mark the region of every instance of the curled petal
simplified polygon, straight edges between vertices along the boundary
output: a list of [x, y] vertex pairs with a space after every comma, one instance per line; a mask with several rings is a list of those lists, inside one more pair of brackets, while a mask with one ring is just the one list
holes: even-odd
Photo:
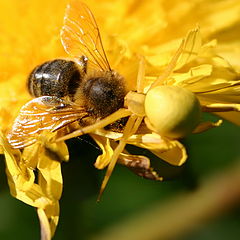
[[[14, 197], [30, 205], [38, 208], [38, 213], [41, 225], [41, 240], [50, 240], [54, 233], [58, 222], [59, 214], [59, 205], [58, 201], [62, 192], [62, 180], [60, 162], [55, 152], [51, 152], [51, 147], [48, 148], [36, 143], [32, 148], [34, 150], [31, 155], [28, 150], [24, 155], [24, 157], [30, 156], [32, 158], [28, 161], [23, 158], [19, 150], [14, 150], [11, 148], [4, 135], [1, 132], [0, 137], [0, 143], [4, 151], [9, 185], [11, 193]], [[35, 181], [34, 169], [31, 167], [37, 163], [38, 175], [38, 185]]]
[[[167, 150], [163, 152], [158, 148], [155, 150], [151, 150], [155, 155], [172, 165], [176, 166], [180, 166], [185, 163], [185, 162], [187, 159], [187, 155], [185, 147], [179, 142], [177, 141], [170, 141], [171, 143], [169, 146], [168, 150]], [[147, 149], [147, 146], [146, 147]]]
[[35, 169], [37, 166], [38, 158], [36, 157], [38, 154], [40, 147], [40, 145], [38, 144], [34, 144], [32, 145], [31, 145], [25, 148], [24, 149], [22, 153], [22, 159], [26, 165], [28, 167], [32, 169]]
[[[157, 156], [167, 162], [173, 165], [179, 166], [181, 165], [186, 161], [187, 157], [186, 149], [184, 147], [181, 143], [175, 140], [171, 140], [166, 138], [164, 138], [159, 135], [155, 133], [149, 133], [145, 134], [135, 134], [129, 137], [127, 141], [127, 144], [131, 144], [141, 148], [145, 148], [149, 150], [155, 154]], [[117, 133], [109, 131], [103, 130], [99, 130], [95, 132], [102, 136], [104, 136], [110, 138], [114, 140], [118, 140], [122, 138], [122, 133]]]
[[40, 208], [37, 209], [37, 211], [40, 223], [41, 231], [41, 240], [50, 240], [54, 234], [56, 229], [57, 224], [59, 219], [59, 211], [60, 211], [58, 202], [54, 202], [53, 204], [49, 205], [44, 209]]
[[61, 171], [61, 163], [54, 158], [54, 154], [53, 154], [46, 148], [42, 150], [40, 155], [39, 156], [38, 163], [37, 167], [39, 175], [38, 176], [38, 182], [44, 193], [48, 198], [54, 201], [60, 199], [62, 192], [63, 183]]
[[139, 147], [148, 149], [152, 152], [158, 157], [162, 159], [170, 164], [177, 166], [180, 166], [186, 161], [187, 157], [186, 149], [184, 147], [181, 143], [175, 140], [171, 140], [164, 138], [163, 138], [159, 135], [155, 133], [151, 133], [153, 134], [136, 135], [129, 138], [128, 143]]
[[22, 160], [21, 154], [19, 150], [14, 150], [11, 148], [4, 135], [0, 131], [0, 143], [4, 151], [5, 158], [6, 164], [6, 170], [8, 178], [8, 182], [10, 189], [12, 195], [16, 198], [32, 206], [37, 207], [43, 208], [47, 205], [51, 203], [51, 200], [45, 196], [40, 186], [35, 183], [35, 175], [33, 169], [27, 167]]
[[38, 217], [39, 217], [41, 233], [41, 240], [51, 240], [51, 231], [48, 219], [45, 213], [44, 209], [39, 208], [38, 210], [37, 208]]
[[51, 232], [50, 227], [47, 216], [46, 215], [43, 209], [41, 208], [40, 207], [37, 211], [40, 224], [41, 232], [41, 240], [51, 240]]
[[68, 148], [64, 141], [60, 142], [59, 143], [58, 148], [60, 159], [61, 157], [61, 160], [66, 162], [69, 161], [69, 155]]
[[67, 146], [62, 140], [61, 142], [48, 144], [46, 147], [49, 151], [50, 152], [55, 155], [54, 160], [56, 160], [60, 162], [65, 161], [65, 162], [69, 161], [69, 154]]
[[59, 205], [58, 201], [60, 198], [62, 193], [63, 183], [61, 171], [61, 163], [59, 160], [59, 155], [58, 155], [51, 151], [51, 146], [57, 143], [51, 143], [46, 147], [42, 147], [39, 152], [37, 170], [38, 168], [38, 183], [42, 190], [44, 195], [51, 199], [51, 203], [47, 205], [43, 208], [38, 208], [38, 215], [40, 220], [41, 230], [41, 240], [49, 240], [53, 236], [57, 226], [59, 218]]
[[110, 142], [109, 138], [108, 138], [101, 136], [93, 134], [90, 134], [91, 136], [95, 141], [101, 149], [102, 150], [102, 154], [98, 156], [94, 165], [96, 168], [101, 169], [105, 168], [109, 163], [113, 154], [113, 150], [110, 144]]

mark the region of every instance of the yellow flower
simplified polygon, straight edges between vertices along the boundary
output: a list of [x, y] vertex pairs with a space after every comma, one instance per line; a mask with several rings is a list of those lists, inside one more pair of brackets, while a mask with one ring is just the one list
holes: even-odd
[[[88, 5], [94, 14], [99, 25], [104, 47], [111, 67], [124, 76], [129, 94], [125, 102], [125, 107], [112, 114], [111, 122], [103, 120], [80, 131], [90, 134], [102, 150], [102, 154], [96, 159], [95, 167], [101, 169], [107, 166], [110, 174], [116, 162], [127, 166], [137, 174], [156, 180], [162, 180], [161, 173], [151, 167], [151, 162], [147, 157], [129, 154], [124, 148], [127, 143], [150, 150], [157, 156], [171, 164], [179, 166], [186, 162], [187, 156], [184, 146], [176, 139], [171, 139], [168, 134], [162, 133], [163, 120], [154, 117], [155, 123], [151, 122], [152, 112], [148, 113], [149, 107], [154, 109], [158, 106], [145, 105], [145, 98], [150, 92], [162, 86], [182, 88], [191, 93], [194, 99], [193, 110], [197, 108], [196, 121], [186, 132], [200, 132], [212, 127], [218, 126], [221, 122], [213, 123], [198, 123], [199, 101], [202, 111], [215, 113], [240, 125], [239, 110], [240, 99], [239, 94], [239, 58], [240, 48], [239, 39], [236, 35], [240, 19], [238, 15], [240, 7], [239, 0], [224, 1], [184, 0], [169, 1], [163, 0], [140, 1], [105, 0], [98, 4], [95, 0], [89, 0]], [[53, 133], [44, 130], [34, 142], [22, 151], [12, 148], [5, 136], [11, 129], [14, 119], [18, 116], [20, 108], [31, 99], [26, 89], [25, 83], [28, 76], [34, 67], [48, 60], [69, 57], [65, 52], [61, 44], [59, 32], [62, 26], [64, 11], [67, 1], [46, 0], [38, 1], [22, 0], [24, 1], [11, 0], [13, 1], [1, 1], [0, 6], [1, 33], [0, 40], [0, 63], [2, 67], [0, 74], [0, 96], [1, 100], [0, 111], [1, 140], [2, 152], [5, 156], [9, 186], [12, 195], [22, 201], [37, 208], [41, 226], [41, 232], [42, 240], [49, 239], [53, 236], [58, 222], [59, 214], [59, 201], [62, 191], [61, 161], [68, 161], [68, 150], [63, 141], [55, 141], [65, 135], [67, 130], [63, 129]], [[119, 132], [102, 128], [120, 117], [129, 117], [123, 131]], [[180, 111], [179, 103], [174, 104], [172, 112]], [[109, 173], [103, 184], [102, 192], [110, 176]], [[192, 115], [184, 116], [187, 123]], [[78, 0], [72, 2], [78, 6]], [[72, 128], [79, 127], [72, 124]], [[172, 127], [169, 132], [175, 131]], [[185, 123], [183, 128], [188, 127]]]

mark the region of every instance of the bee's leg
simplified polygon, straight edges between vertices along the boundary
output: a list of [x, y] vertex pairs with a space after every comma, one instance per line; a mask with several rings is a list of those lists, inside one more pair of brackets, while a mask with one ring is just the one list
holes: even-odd
[[75, 131], [62, 137], [57, 139], [56, 142], [63, 141], [72, 138], [76, 137], [92, 132], [96, 130], [96, 129], [103, 128], [108, 125], [120, 119], [131, 115], [133, 113], [129, 110], [124, 108], [122, 108], [117, 111], [103, 119], [97, 122], [96, 123]]

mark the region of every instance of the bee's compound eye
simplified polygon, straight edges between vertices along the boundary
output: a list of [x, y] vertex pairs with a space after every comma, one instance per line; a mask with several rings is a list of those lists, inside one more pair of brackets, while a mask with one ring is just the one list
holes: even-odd
[[160, 86], [152, 89], [146, 94], [145, 104], [146, 122], [149, 127], [163, 136], [175, 139], [183, 137], [191, 133], [200, 121], [201, 109], [200, 104], [196, 96], [190, 91], [186, 89], [180, 87], [174, 86]]

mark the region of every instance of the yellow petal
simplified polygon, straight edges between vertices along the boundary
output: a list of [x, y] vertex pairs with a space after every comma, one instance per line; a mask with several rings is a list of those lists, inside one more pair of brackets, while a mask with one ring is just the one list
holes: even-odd
[[34, 183], [35, 179], [35, 175], [33, 169], [27, 168], [22, 159], [21, 154], [19, 150], [13, 150], [8, 143], [4, 135], [0, 131], [0, 144], [4, 150], [6, 165], [6, 170], [8, 178], [8, 182], [10, 189], [12, 195], [16, 198], [30, 205], [35, 207], [39, 207], [43, 208], [52, 201], [45, 196], [40, 186]]
[[[179, 142], [177, 141], [171, 141], [171, 145], [169, 145], [169, 149], [166, 149], [168, 150], [162, 152], [161, 149], [157, 148], [155, 150], [151, 150], [155, 155], [172, 165], [179, 166], [180, 166], [185, 163], [185, 162], [187, 159], [187, 155], [185, 147]], [[147, 146], [146, 147], [147, 149]]]
[[49, 149], [45, 148], [40, 152], [37, 167], [39, 171], [38, 181], [40, 186], [47, 197], [53, 200], [59, 200], [61, 196], [62, 192], [63, 183], [61, 171], [61, 164], [49, 150]]
[[101, 149], [102, 150], [102, 154], [98, 156], [94, 165], [96, 168], [101, 169], [105, 168], [109, 163], [113, 154], [113, 150], [110, 144], [110, 142], [109, 138], [108, 138], [93, 134], [90, 134], [90, 135], [98, 145]]
[[[131, 144], [142, 148], [145, 148], [151, 151], [160, 158], [169, 163], [173, 165], [179, 166], [183, 164], [187, 159], [187, 155], [186, 150], [182, 144], [180, 142], [167, 139], [162, 137], [158, 134], [154, 133], [147, 133], [145, 134], [135, 134], [129, 137], [127, 141], [127, 144]], [[96, 131], [97, 134], [110, 138], [116, 141], [117, 140], [121, 139], [122, 135], [122, 133], [117, 133], [101, 129], [101, 130]]]
[[[232, 81], [227, 81], [224, 79], [220, 79], [216, 79], [216, 82], [219, 80], [219, 82], [215, 87], [216, 89], [208, 92], [199, 93], [197, 94], [201, 101], [201, 98], [205, 104], [208, 103], [231, 103], [233, 104], [240, 103], [240, 80]], [[218, 84], [219, 89], [217, 89], [217, 87]]]
[[37, 211], [40, 223], [41, 233], [41, 240], [51, 240], [51, 231], [48, 219], [45, 213], [44, 209], [38, 208]]
[[201, 91], [201, 89], [199, 89], [199, 85], [203, 85], [202, 80], [205, 77], [207, 77], [211, 75], [212, 71], [212, 66], [209, 64], [204, 64], [194, 67], [192, 67], [188, 72], [184, 73], [179, 73], [173, 74], [172, 79], [169, 79], [168, 81], [168, 85], [177, 85], [188, 89], [192, 91], [195, 91], [194, 86], [197, 85], [196, 89], [198, 90], [196, 91]]
[[38, 157], [39, 152], [40, 148], [40, 146], [37, 142], [37, 144], [34, 144], [29, 146], [25, 148], [24, 149], [22, 153], [22, 158], [25, 163], [27, 167], [34, 169], [37, 167]]
[[236, 32], [238, 32], [239, 27], [237, 24], [236, 26], [224, 31], [225, 32], [219, 33], [219, 43], [217, 47], [216, 48], [217, 53], [221, 56], [228, 60], [233, 67], [239, 72], [240, 72], [239, 59], [240, 61], [240, 41], [238, 37], [236, 40]]
[[39, 208], [37, 210], [38, 215], [40, 223], [41, 231], [41, 240], [50, 240], [54, 234], [58, 223], [59, 218], [59, 214], [60, 208], [59, 210], [59, 205], [58, 201], [57, 201], [52, 204], [47, 206], [45, 209]]
[[[161, 75], [162, 71], [164, 70], [163, 66], [167, 67], [166, 66], [170, 61], [176, 51], [177, 50], [184, 35], [182, 35], [182, 38], [165, 43], [166, 44], [158, 45], [148, 50], [148, 52], [146, 56], [146, 60], [151, 64], [148, 68], [147, 70], [147, 75]], [[188, 32], [188, 33], [185, 38], [183, 49], [181, 54], [175, 67], [175, 71], [181, 68], [185, 65], [187, 64], [197, 57], [200, 50], [201, 50], [202, 44], [202, 39], [199, 28], [197, 28]], [[150, 67], [152, 68], [150, 70], [149, 67]]]
[[[52, 141], [50, 145], [48, 142], [46, 146], [49, 151], [54, 155], [55, 155], [54, 159], [57, 161], [62, 162], [60, 161], [65, 161], [65, 162], [69, 161], [69, 153], [68, 148], [64, 141], [60, 141], [62, 142], [55, 143], [53, 142], [52, 144]], [[58, 133], [57, 136], [59, 136]]]
[[171, 140], [164, 138], [163, 138], [159, 135], [155, 133], [151, 133], [153, 134], [148, 134], [132, 136], [128, 141], [129, 144], [131, 144], [135, 145], [139, 147], [145, 148], [149, 150], [155, 154], [158, 157], [171, 164], [176, 166], [180, 166], [186, 161], [187, 157], [186, 149], [184, 147], [180, 142]]

